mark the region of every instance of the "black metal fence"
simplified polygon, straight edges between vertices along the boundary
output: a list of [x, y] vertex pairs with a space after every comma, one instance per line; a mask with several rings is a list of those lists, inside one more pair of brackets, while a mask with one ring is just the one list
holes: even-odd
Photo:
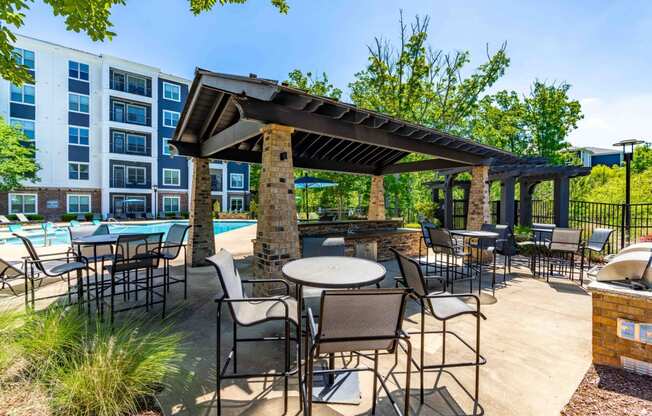
[[[629, 208], [630, 214], [629, 227], [627, 223], [627, 204], [621, 204], [579, 201], [570, 201], [569, 210], [569, 226], [573, 228], [582, 228], [584, 239], [588, 239], [595, 228], [610, 228], [614, 230], [610, 240], [609, 251], [614, 252], [628, 244], [640, 241], [644, 237], [652, 235], [652, 203], [636, 204], [631, 204]], [[552, 201], [544, 200], [534, 200], [532, 204], [532, 223], [554, 223], [554, 209]], [[493, 223], [499, 223], [500, 201], [491, 201], [491, 219]], [[515, 222], [518, 223], [519, 201], [515, 201]]]

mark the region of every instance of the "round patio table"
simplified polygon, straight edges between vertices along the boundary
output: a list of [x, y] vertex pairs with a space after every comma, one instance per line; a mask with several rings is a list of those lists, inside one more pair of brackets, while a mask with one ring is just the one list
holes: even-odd
[[[494, 295], [485, 294], [488, 298], [483, 299], [484, 297], [482, 291], [482, 256], [480, 253], [485, 249], [484, 245], [487, 239], [495, 241], [501, 235], [495, 232], [478, 230], [450, 230], [449, 232], [453, 235], [459, 236], [463, 238], [465, 245], [467, 239], [475, 238], [478, 239], [478, 247], [479, 251], [477, 264], [479, 277], [478, 282], [478, 295], [482, 304], [488, 304], [495, 303], [497, 300]], [[495, 285], [495, 253], [492, 253], [494, 261], [492, 284], [492, 289]]]
[[[285, 278], [296, 285], [297, 303], [297, 315], [299, 320], [298, 331], [298, 340], [302, 339], [302, 324], [303, 286], [328, 289], [349, 289], [358, 288], [375, 284], [381, 281], [386, 276], [386, 270], [384, 266], [369, 260], [359, 258], [339, 256], [317, 256], [290, 261], [283, 266], [282, 271]], [[323, 381], [316, 377], [313, 389], [314, 402], [320, 402], [347, 404], [359, 404], [361, 400], [358, 372], [323, 376]], [[329, 367], [334, 369], [334, 355], [330, 354]], [[299, 358], [301, 355], [301, 340], [299, 346]], [[299, 373], [301, 376], [301, 369], [299, 363]]]

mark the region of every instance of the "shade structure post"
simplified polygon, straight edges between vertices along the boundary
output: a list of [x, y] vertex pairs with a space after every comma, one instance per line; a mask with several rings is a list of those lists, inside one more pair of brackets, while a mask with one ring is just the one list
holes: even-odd
[[212, 216], [211, 182], [209, 165], [210, 160], [206, 158], [193, 158], [193, 162], [192, 199], [189, 221], [190, 226], [188, 240], [189, 248], [186, 255], [190, 256], [189, 261], [192, 267], [207, 265], [205, 259], [215, 253], [215, 246]]
[[385, 220], [385, 207], [384, 184], [384, 177], [377, 175], [372, 176], [370, 192], [368, 214], [368, 220]]
[[519, 184], [520, 188], [519, 207], [519, 223], [521, 226], [530, 227], [532, 224], [532, 195], [537, 182], [533, 183], [524, 179], [520, 179]]
[[453, 202], [453, 187], [455, 175], [446, 175], [444, 182], [444, 227], [448, 229], [453, 228], [453, 213], [454, 209]]
[[498, 220], [500, 224], [508, 225], [512, 228], [514, 226], [515, 216], [515, 205], [514, 201], [515, 193], [515, 177], [506, 177], [501, 182], [500, 216]]
[[[257, 234], [254, 243], [254, 272], [257, 278], [282, 278], [282, 268], [285, 263], [300, 257], [300, 249], [293, 169], [292, 143], [291, 138], [294, 128], [274, 124], [270, 124], [260, 129], [263, 135], [262, 160], [258, 195], [259, 203]], [[272, 294], [272, 285], [261, 284], [256, 286], [254, 296], [266, 296]]]
[[466, 228], [470, 230], [480, 230], [483, 223], [490, 223], [489, 190], [489, 166], [485, 165], [479, 165], [472, 168], [471, 172], [472, 176], [469, 194], [469, 204], [467, 216], [467, 224]]
[[554, 212], [555, 224], [559, 227], [569, 227], [569, 204], [570, 198], [569, 177], [564, 175], [554, 178]]

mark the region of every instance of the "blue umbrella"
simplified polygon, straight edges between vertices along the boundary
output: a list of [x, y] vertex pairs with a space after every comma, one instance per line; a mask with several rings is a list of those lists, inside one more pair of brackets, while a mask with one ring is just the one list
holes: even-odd
[[304, 189], [304, 204], [306, 216], [306, 221], [308, 218], [308, 200], [307, 195], [308, 189], [318, 189], [337, 186], [337, 183], [327, 179], [323, 179], [314, 177], [305, 176], [299, 178], [295, 180], [295, 188]]

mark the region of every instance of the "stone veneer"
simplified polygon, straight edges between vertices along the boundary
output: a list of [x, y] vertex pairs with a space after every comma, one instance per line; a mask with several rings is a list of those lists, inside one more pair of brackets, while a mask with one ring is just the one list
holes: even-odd
[[[271, 124], [261, 129], [263, 136], [262, 167], [260, 175], [258, 199], [258, 215], [257, 234], [254, 244], [254, 272], [257, 278], [277, 278], [282, 277], [281, 267], [289, 261], [300, 257], [300, 247], [296, 206], [294, 190], [294, 180], [291, 138], [294, 129], [286, 126]], [[259, 285], [254, 288], [254, 296], [268, 295], [272, 290], [272, 285]]]
[[193, 267], [197, 266], [206, 265], [205, 259], [215, 253], [215, 246], [212, 216], [211, 181], [209, 164], [210, 160], [206, 158], [193, 158], [193, 177], [192, 208], [190, 215], [190, 226], [188, 241], [188, 248], [187, 253], [190, 257], [189, 261]]
[[472, 176], [469, 193], [469, 197], [467, 219], [467, 229], [472, 230], [480, 230], [483, 223], [490, 223], [489, 190], [489, 166], [474, 166], [471, 172]]
[[634, 340], [625, 339], [618, 336], [618, 318], [637, 323], [643, 323], [652, 324], [652, 291], [637, 291], [602, 282], [594, 282], [589, 285], [589, 289], [592, 293], [592, 303], [593, 307], [592, 314], [593, 327], [592, 336], [593, 363], [618, 367], [623, 367], [622, 357], [628, 358], [652, 364], [652, 344], [647, 344]]
[[372, 176], [370, 192], [368, 212], [367, 218], [370, 220], [385, 220], [385, 209], [384, 186], [384, 176]]

